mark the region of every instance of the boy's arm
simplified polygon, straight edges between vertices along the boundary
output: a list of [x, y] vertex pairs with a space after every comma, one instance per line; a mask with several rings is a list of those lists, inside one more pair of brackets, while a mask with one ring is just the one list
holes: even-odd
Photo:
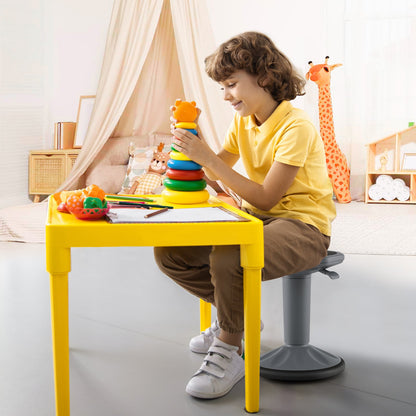
[[[277, 204], [290, 187], [300, 167], [290, 165], [275, 161], [268, 173], [263, 184], [259, 184], [247, 178], [233, 170], [231, 166], [227, 162], [232, 163], [233, 159], [235, 163], [238, 159], [238, 155], [234, 155], [224, 150], [221, 158], [214, 153], [205, 142], [183, 129], [175, 129], [175, 137], [174, 145], [177, 150], [182, 152], [187, 156], [207, 169], [213, 177], [219, 179], [241, 197], [252, 205], [262, 210], [267, 211]], [[223, 159], [229, 157], [228, 161]]]
[[[217, 153], [217, 157], [223, 161], [227, 166], [232, 167], [233, 167], [238, 160], [240, 156], [229, 152], [224, 149], [222, 149]], [[209, 169], [208, 167], [204, 166], [204, 171], [208, 178], [215, 181], [217, 180], [221, 180], [221, 178], [217, 176], [214, 172]]]
[[264, 211], [269, 211], [285, 194], [291, 185], [299, 169], [299, 167], [289, 165], [275, 161], [268, 173], [263, 184], [259, 184], [241, 175], [228, 166], [218, 158], [212, 160], [209, 165], [211, 170], [220, 178], [223, 183], [252, 205]]

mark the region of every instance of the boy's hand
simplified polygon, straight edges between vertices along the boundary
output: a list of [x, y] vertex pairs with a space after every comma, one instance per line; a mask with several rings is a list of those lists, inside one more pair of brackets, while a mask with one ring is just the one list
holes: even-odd
[[173, 147], [178, 151], [182, 153], [197, 163], [205, 167], [208, 167], [213, 157], [216, 157], [215, 153], [212, 150], [207, 144], [200, 132], [199, 131], [199, 136], [196, 136], [189, 131], [184, 129], [175, 128], [171, 130], [171, 131], [174, 136]]
[[198, 127], [198, 122], [201, 111], [198, 107], [197, 110], [197, 116], [194, 121], [197, 125], [198, 136], [196, 136], [186, 129], [174, 128], [177, 121], [173, 116], [170, 117], [171, 125], [171, 131], [174, 136], [173, 147], [197, 163], [201, 164], [203, 166], [207, 166], [211, 156], [215, 154], [207, 144]]

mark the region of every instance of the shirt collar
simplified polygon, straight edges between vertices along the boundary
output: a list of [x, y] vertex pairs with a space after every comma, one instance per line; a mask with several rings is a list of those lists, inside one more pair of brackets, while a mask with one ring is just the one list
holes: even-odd
[[262, 125], [258, 126], [255, 121], [254, 115], [249, 115], [251, 116], [244, 117], [244, 121], [246, 130], [255, 129], [259, 130], [261, 132], [265, 132], [270, 131], [271, 128], [279, 123], [293, 108], [292, 104], [288, 101], [282, 101], [281, 103], [274, 111], [269, 117]]

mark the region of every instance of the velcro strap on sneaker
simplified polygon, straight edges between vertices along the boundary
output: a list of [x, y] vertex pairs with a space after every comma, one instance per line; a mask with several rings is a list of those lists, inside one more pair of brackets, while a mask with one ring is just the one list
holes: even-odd
[[231, 359], [233, 351], [228, 350], [224, 348], [218, 347], [214, 345], [213, 345], [209, 348], [208, 353], [215, 353], [220, 355], [226, 358]]
[[[197, 375], [201, 373], [202, 372], [212, 375], [218, 378], [224, 378], [225, 374], [225, 371], [220, 367], [216, 365], [207, 365], [207, 360], [205, 360], [198, 371], [195, 375]], [[208, 361], [212, 362], [211, 360]]]
[[211, 355], [210, 354], [205, 357], [204, 362], [212, 364], [209, 367], [211, 368], [213, 364], [222, 370], [225, 370], [227, 367], [228, 362], [227, 364], [226, 358], [222, 357], [219, 355], [215, 354]]

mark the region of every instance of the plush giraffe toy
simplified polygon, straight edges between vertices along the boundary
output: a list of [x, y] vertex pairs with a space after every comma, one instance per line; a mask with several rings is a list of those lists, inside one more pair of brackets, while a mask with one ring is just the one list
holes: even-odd
[[341, 66], [343, 64], [328, 65], [328, 61], [329, 57], [327, 56], [324, 64], [313, 65], [312, 61], [309, 62], [310, 68], [305, 78], [312, 81], [318, 85], [319, 93], [319, 113], [320, 133], [324, 144], [328, 174], [333, 186], [334, 192], [339, 203], [348, 203], [351, 201], [350, 188], [350, 173], [345, 155], [341, 151], [336, 141], [335, 137], [331, 96], [330, 88], [331, 72], [334, 68]]

